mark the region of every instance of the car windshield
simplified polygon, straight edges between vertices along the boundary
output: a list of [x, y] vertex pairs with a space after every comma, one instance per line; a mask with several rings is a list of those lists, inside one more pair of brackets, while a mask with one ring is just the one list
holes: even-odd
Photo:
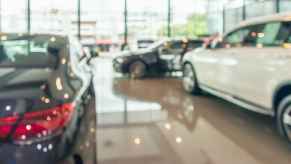
[[165, 41], [166, 40], [160, 40], [162, 41], [158, 41], [154, 43], [146, 49], [151, 50], [157, 49], [164, 45]]
[[41, 35], [37, 36], [33, 36], [7, 35], [2, 35], [0, 42], [0, 67], [52, 67], [56, 66], [60, 49], [64, 46], [64, 40], [59, 37]]

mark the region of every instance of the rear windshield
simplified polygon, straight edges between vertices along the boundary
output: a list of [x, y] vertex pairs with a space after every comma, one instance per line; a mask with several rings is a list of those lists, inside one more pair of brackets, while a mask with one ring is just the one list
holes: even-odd
[[57, 65], [60, 51], [64, 46], [65, 42], [63, 38], [52, 36], [24, 36], [2, 35], [0, 41], [0, 67], [54, 67]]

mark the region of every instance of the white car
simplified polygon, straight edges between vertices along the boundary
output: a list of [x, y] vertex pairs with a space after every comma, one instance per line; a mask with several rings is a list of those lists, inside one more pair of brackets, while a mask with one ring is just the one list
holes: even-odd
[[244, 22], [238, 27], [227, 33], [218, 41], [208, 48], [202, 48], [198, 50], [187, 53], [184, 58], [183, 63], [183, 85], [186, 91], [190, 93], [197, 94], [202, 90], [222, 98], [253, 111], [272, 116], [276, 118], [279, 131], [291, 144], [291, 13], [290, 13], [257, 18]]

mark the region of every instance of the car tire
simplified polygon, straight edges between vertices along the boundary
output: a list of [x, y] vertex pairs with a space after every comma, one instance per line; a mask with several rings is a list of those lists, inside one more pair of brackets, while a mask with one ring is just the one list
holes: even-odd
[[143, 62], [139, 61], [135, 61], [137, 62], [134, 62], [130, 65], [129, 70], [129, 74], [132, 79], [139, 79], [144, 77], [146, 73], [146, 66]]
[[195, 94], [200, 94], [201, 92], [200, 88], [199, 87], [198, 81], [194, 68], [191, 63], [186, 63], [183, 67], [183, 87], [188, 93]]
[[285, 138], [291, 145], [291, 95], [283, 99], [279, 105], [276, 117], [277, 127], [281, 136]]

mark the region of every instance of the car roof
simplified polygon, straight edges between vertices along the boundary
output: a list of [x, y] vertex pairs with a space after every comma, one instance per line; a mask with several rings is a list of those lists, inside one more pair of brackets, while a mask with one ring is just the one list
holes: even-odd
[[261, 24], [269, 22], [278, 22], [276, 21], [283, 22], [291, 22], [291, 12], [288, 12], [284, 13], [274, 14], [272, 15], [264, 16], [248, 19], [250, 20], [242, 21], [238, 26], [231, 30], [226, 33], [227, 35], [230, 32], [232, 32], [240, 28], [253, 25]]

